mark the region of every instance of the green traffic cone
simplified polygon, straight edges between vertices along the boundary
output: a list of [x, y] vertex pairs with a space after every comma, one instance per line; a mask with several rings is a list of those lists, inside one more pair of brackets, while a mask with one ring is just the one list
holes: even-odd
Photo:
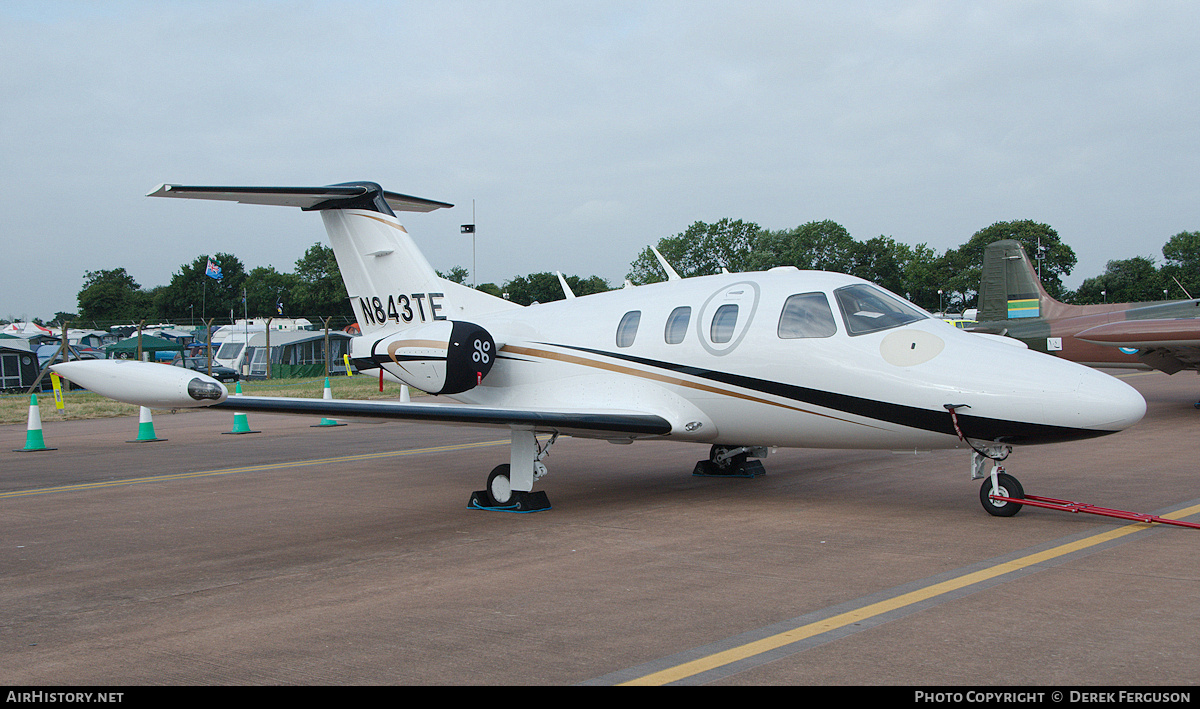
[[[243, 412], [235, 412], [234, 419], [234, 425], [232, 430], [227, 432], [223, 432], [223, 435], [234, 434], [247, 434], [261, 432], [251, 430], [248, 423], [248, 416]], [[235, 396], [242, 395], [241, 381], [236, 384]]]
[[138, 434], [136, 440], [126, 442], [153, 442], [164, 441], [167, 439], [158, 438], [155, 433], [151, 412], [149, 408], [142, 406], [140, 408]]
[[30, 407], [28, 415], [26, 446], [22, 449], [14, 449], [14, 452], [25, 452], [55, 450], [46, 446], [44, 440], [40, 415], [40, 408], [37, 401], [36, 395], [31, 394]]
[[[333, 419], [326, 418], [322, 418], [319, 423], [309, 427], [328, 427], [343, 426], [347, 424]], [[333, 400], [329, 377], [326, 377], [324, 383], [323, 400]]]

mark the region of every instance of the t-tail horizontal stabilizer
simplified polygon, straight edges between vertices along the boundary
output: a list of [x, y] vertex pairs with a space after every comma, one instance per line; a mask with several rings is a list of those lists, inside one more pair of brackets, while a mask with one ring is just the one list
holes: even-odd
[[319, 187], [255, 186], [193, 186], [162, 184], [148, 196], [227, 201], [258, 205], [288, 206], [320, 212], [351, 304], [364, 336], [372, 336], [447, 319], [464, 319], [519, 306], [439, 277], [396, 216], [396, 212], [426, 212], [454, 206], [448, 203], [385, 191], [377, 183], [362, 181]]
[[317, 211], [331, 209], [365, 209], [393, 215], [395, 211], [428, 212], [441, 208], [450, 208], [452, 204], [385, 191], [378, 184], [370, 182], [353, 182], [321, 187], [261, 187], [161, 185], [146, 196], [229, 201], [250, 204], [298, 207], [307, 211]]

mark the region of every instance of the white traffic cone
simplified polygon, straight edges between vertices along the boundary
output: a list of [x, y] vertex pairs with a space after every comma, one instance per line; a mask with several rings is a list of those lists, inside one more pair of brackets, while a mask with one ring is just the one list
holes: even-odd
[[[261, 431], [254, 431], [250, 429], [247, 415], [243, 412], [235, 412], [234, 419], [234, 425], [232, 430], [227, 432], [223, 432], [223, 435], [233, 435], [257, 433]], [[236, 384], [235, 396], [239, 396], [242, 394], [241, 381]]]
[[156, 442], [168, 440], [156, 437], [151, 411], [148, 407], [140, 406], [138, 434], [136, 440], [126, 442]]
[[40, 408], [35, 394], [31, 395], [30, 405], [27, 422], [27, 438], [25, 447], [22, 449], [14, 449], [14, 452], [25, 452], [55, 450], [57, 449], [46, 447], [44, 440], [40, 415]]
[[[347, 424], [333, 419], [326, 418], [322, 418], [319, 423], [309, 427], [328, 427], [343, 426]], [[332, 400], [333, 398], [329, 378], [326, 376], [324, 384], [323, 400]]]

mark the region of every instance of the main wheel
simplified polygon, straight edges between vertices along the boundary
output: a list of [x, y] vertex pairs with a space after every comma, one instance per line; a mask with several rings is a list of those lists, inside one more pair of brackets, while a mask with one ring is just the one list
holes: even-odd
[[737, 446], [731, 446], [713, 445], [710, 450], [709, 462], [718, 470], [723, 473], [735, 470], [744, 464], [748, 457], [748, 453], [742, 453], [721, 461], [718, 456]]
[[[992, 483], [990, 476], [985, 478], [980, 489], [980, 501], [986, 511], [993, 516], [1004, 517], [1010, 517], [1018, 513], [1024, 505], [1018, 503], [991, 499], [992, 489]], [[1005, 473], [999, 473], [997, 477], [997, 491], [999, 495], [1013, 499], [1025, 499], [1023, 488], [1017, 479]]]
[[512, 498], [512, 490], [510, 480], [510, 464], [503, 464], [494, 468], [488, 476], [486, 489], [494, 505], [502, 505], [508, 503]]

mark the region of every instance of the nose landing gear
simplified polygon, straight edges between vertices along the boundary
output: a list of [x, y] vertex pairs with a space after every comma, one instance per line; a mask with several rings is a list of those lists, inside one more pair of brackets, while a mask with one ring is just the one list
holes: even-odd
[[[981, 504], [990, 515], [1001, 517], [1010, 517], [1016, 515], [1024, 505], [1014, 500], [1024, 500], [1025, 494], [1022, 485], [1016, 478], [1006, 473], [998, 461], [1004, 460], [1012, 450], [1010, 446], [993, 446], [975, 450], [972, 459], [972, 479], [983, 479], [979, 494]], [[996, 461], [988, 474], [983, 473], [987, 460]]]

